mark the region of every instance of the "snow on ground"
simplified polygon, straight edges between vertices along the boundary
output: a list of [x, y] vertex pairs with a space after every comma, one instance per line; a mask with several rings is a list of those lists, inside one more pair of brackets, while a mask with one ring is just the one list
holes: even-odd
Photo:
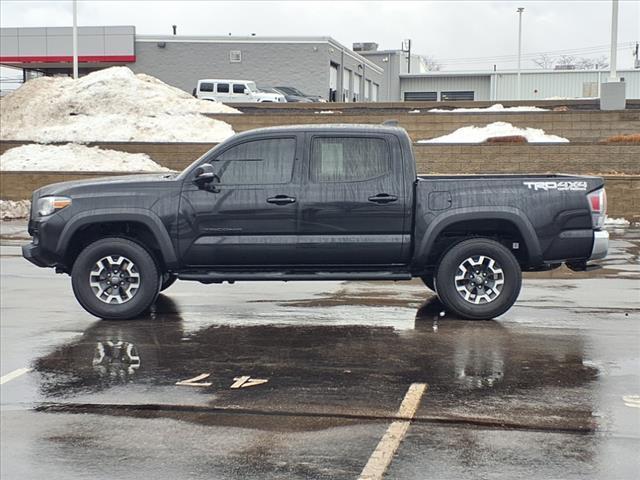
[[147, 154], [139, 153], [135, 154], [69, 143], [65, 145], [53, 145], [31, 144], [24, 145], [10, 149], [0, 156], [0, 171], [87, 171], [110, 172], [164, 172], [170, 170], [155, 163]]
[[627, 220], [623, 218], [613, 218], [607, 217], [605, 221], [605, 226], [625, 227], [630, 225], [630, 221]]
[[128, 67], [111, 67], [74, 80], [68, 77], [40, 77], [27, 82], [0, 102], [0, 140], [28, 140], [44, 143], [64, 141], [78, 142], [105, 141], [219, 142], [234, 134], [230, 124], [207, 117], [201, 113], [241, 113], [223, 104], [197, 99], [185, 92], [144, 74], [134, 74]]
[[408, 113], [412, 114], [421, 113], [421, 110], [417, 109], [412, 110], [408, 111]]
[[30, 209], [30, 201], [28, 200], [13, 201], [9, 200], [0, 200], [0, 220], [11, 220], [15, 219], [28, 218]]
[[467, 108], [443, 109], [439, 109], [437, 108], [428, 110], [431, 113], [450, 113], [455, 112], [459, 113], [472, 112], [483, 113], [506, 112], [532, 112], [548, 111], [550, 110], [533, 106], [523, 106], [505, 107], [501, 104], [495, 104], [489, 107]]
[[508, 136], [523, 136], [531, 143], [541, 143], [570, 142], [565, 138], [553, 135], [546, 134], [544, 130], [531, 128], [522, 128], [516, 127], [507, 122], [494, 122], [483, 127], [471, 126], [462, 127], [451, 133], [443, 136], [424, 140], [419, 140], [418, 143], [480, 143], [485, 142], [488, 138]]

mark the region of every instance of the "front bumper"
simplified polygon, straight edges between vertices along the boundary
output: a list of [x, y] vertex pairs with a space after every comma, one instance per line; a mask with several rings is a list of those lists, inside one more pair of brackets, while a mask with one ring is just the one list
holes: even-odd
[[605, 258], [607, 256], [609, 243], [609, 233], [606, 231], [594, 231], [594, 240], [591, 255], [588, 260], [597, 260]]
[[42, 267], [50, 267], [55, 266], [55, 262], [52, 258], [45, 254], [40, 246], [30, 243], [22, 246], [22, 254], [25, 259], [37, 266]]

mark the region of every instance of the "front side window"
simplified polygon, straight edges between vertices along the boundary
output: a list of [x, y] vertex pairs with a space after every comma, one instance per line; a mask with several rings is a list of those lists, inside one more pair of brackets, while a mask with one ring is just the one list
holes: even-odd
[[321, 137], [313, 139], [311, 151], [311, 180], [317, 182], [333, 182], [366, 180], [378, 177], [390, 171], [390, 157], [387, 143], [384, 139], [371, 137]]
[[236, 94], [243, 94], [245, 90], [245, 85], [243, 84], [233, 84], [233, 93]]
[[291, 182], [295, 158], [296, 140], [292, 138], [273, 138], [245, 142], [230, 148], [217, 157], [214, 165], [219, 165], [218, 174], [222, 184], [241, 185], [281, 184]]
[[224, 83], [221, 83], [217, 84], [217, 92], [220, 93], [228, 93], [229, 91], [229, 84]]

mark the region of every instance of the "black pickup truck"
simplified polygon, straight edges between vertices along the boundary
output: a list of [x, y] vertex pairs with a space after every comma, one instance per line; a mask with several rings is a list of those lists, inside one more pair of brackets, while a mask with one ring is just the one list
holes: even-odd
[[33, 241], [23, 247], [23, 256], [36, 265], [71, 275], [73, 290], [80, 304], [89, 312], [101, 318], [120, 319], [137, 317], [150, 307], [160, 292], [178, 279], [212, 283], [265, 280], [407, 280], [419, 276], [455, 314], [470, 319], [489, 319], [502, 314], [516, 302], [521, 286], [521, 272], [551, 269], [565, 263], [574, 270], [590, 270], [589, 261], [606, 257], [609, 235], [602, 229], [606, 213], [606, 198], [602, 178], [559, 175], [489, 175], [417, 176], [411, 141], [404, 129], [386, 125], [307, 125], [259, 129], [236, 135], [211, 150], [179, 174], [137, 175], [61, 183], [42, 187], [33, 193], [29, 231]]

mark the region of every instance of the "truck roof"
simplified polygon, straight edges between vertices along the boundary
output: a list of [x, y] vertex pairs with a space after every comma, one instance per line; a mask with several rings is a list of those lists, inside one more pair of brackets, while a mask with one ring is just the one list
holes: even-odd
[[240, 133], [239, 135], [261, 133], [287, 133], [305, 131], [333, 131], [359, 133], [367, 132], [384, 133], [389, 133], [396, 134], [401, 132], [406, 133], [404, 128], [397, 126], [378, 124], [348, 124], [312, 124], [290, 125], [269, 127], [259, 128]]

